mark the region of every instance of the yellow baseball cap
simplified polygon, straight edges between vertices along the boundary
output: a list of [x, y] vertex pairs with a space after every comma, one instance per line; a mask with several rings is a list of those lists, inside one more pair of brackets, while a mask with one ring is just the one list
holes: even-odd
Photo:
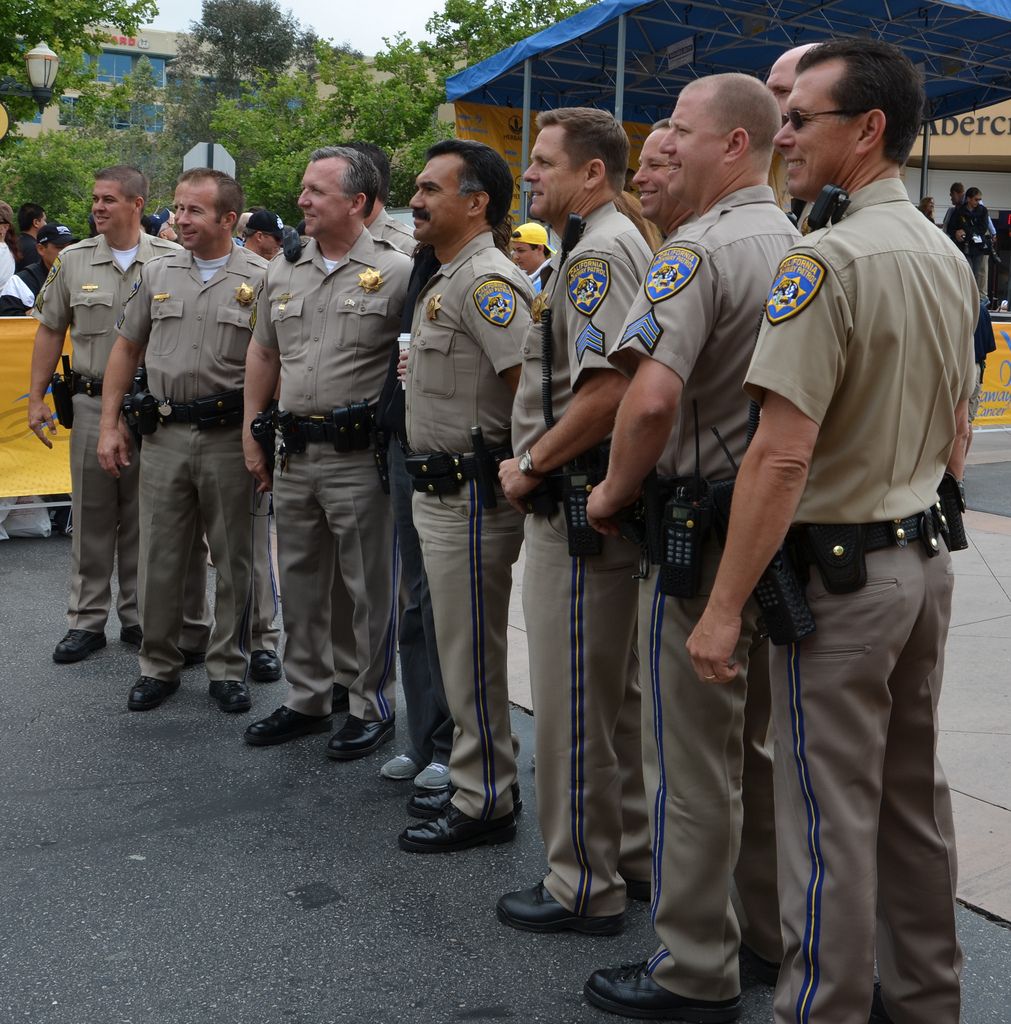
[[549, 245], [547, 232], [543, 225], [535, 222], [529, 222], [521, 225], [513, 231], [511, 236], [514, 241], [520, 241], [530, 245], [543, 245], [549, 253], [553, 251]]

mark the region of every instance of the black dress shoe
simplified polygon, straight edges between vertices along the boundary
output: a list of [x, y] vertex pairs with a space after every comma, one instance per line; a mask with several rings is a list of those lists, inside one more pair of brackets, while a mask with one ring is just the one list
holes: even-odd
[[[452, 796], [455, 792], [455, 788], [447, 786], [439, 790], [417, 790], [407, 803], [407, 812], [409, 816], [422, 819], [433, 820], [441, 816], [450, 805]], [[522, 810], [522, 801], [518, 782], [514, 782], [511, 786], [513, 801], [512, 813], [517, 817]]]
[[282, 668], [280, 660], [275, 652], [264, 650], [254, 650], [251, 655], [250, 662], [250, 677], [254, 682], [263, 683], [273, 682], [279, 680], [282, 674]]
[[532, 888], [509, 893], [499, 899], [497, 905], [497, 916], [502, 923], [521, 930], [537, 932], [553, 932], [572, 931], [594, 935], [610, 935], [620, 933], [624, 923], [624, 913], [606, 916], [582, 916], [570, 911], [557, 901], [544, 886], [542, 881]]
[[513, 841], [516, 833], [515, 817], [511, 812], [503, 817], [487, 821], [471, 818], [451, 804], [445, 814], [436, 819], [406, 828], [398, 838], [399, 848], [405, 851], [419, 853], [447, 853], [487, 844], [492, 845]]
[[242, 736], [247, 744], [264, 746], [281, 744], [312, 733], [330, 732], [332, 725], [332, 716], [317, 716], [307, 715], [282, 706], [265, 718], [251, 724]]
[[344, 724], [331, 738], [328, 743], [326, 752], [328, 757], [339, 760], [353, 760], [367, 755], [383, 744], [393, 739], [395, 732], [395, 724], [394, 719], [376, 722], [366, 722], [349, 714]]
[[93, 652], [105, 647], [107, 643], [104, 632], [96, 632], [79, 629], [70, 629], [57, 645], [53, 654], [53, 661], [59, 663], [71, 663], [85, 659]]
[[332, 713], [345, 713], [349, 711], [349, 690], [346, 686], [335, 682], [332, 689]]
[[128, 709], [136, 711], [140, 711], [153, 709], [163, 703], [165, 699], [177, 690], [180, 684], [180, 680], [164, 681], [155, 679], [151, 677], [141, 676], [134, 684], [129, 693], [128, 700]]
[[213, 681], [209, 683], [208, 696], [217, 702], [222, 711], [230, 713], [249, 711], [251, 707], [251, 699], [248, 686], [243, 682], [233, 680]]
[[205, 663], [206, 651], [196, 651], [179, 648], [180, 652], [183, 656], [184, 660], [184, 667], [187, 668]]
[[722, 1024], [738, 1020], [741, 1012], [740, 996], [728, 1000], [710, 1001], [679, 996], [661, 986], [646, 974], [646, 961], [638, 964], [626, 964], [621, 967], [595, 971], [584, 985], [584, 995], [592, 1005], [618, 1015], [629, 1017], [690, 1022], [694, 1024]]
[[761, 983], [774, 988], [777, 983], [781, 965], [777, 962], [768, 960], [760, 956], [742, 941], [740, 945], [739, 956], [740, 971], [743, 976], [750, 975], [758, 979]]
[[121, 628], [119, 636], [120, 641], [129, 645], [134, 646], [139, 648], [143, 639], [142, 627], [136, 624], [135, 625], [127, 626]]
[[626, 889], [626, 895], [628, 899], [640, 902], [650, 903], [652, 898], [651, 885], [651, 880], [637, 880], [624, 878]]

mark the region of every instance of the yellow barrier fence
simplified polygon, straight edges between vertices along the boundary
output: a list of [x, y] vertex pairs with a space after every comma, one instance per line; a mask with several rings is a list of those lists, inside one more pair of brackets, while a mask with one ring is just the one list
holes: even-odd
[[[68, 493], [71, 488], [69, 457], [70, 432], [60, 428], [52, 439], [54, 446], [52, 450], [45, 447], [28, 429], [27, 410], [32, 350], [37, 321], [31, 317], [0, 318], [0, 497]], [[65, 344], [65, 351], [70, 351], [69, 340]]]

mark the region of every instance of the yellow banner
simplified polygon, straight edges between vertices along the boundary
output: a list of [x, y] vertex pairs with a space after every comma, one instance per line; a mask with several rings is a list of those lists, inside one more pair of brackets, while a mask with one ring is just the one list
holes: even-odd
[[[522, 120], [522, 109], [465, 102], [457, 102], [455, 106], [456, 137], [484, 142], [503, 156], [509, 165], [514, 177], [513, 221], [518, 224], [520, 215], [522, 174], [525, 169], [521, 166]], [[623, 125], [630, 140], [630, 168], [638, 170], [638, 157], [643, 143], [652, 130], [650, 125], [624, 121]], [[531, 111], [530, 143], [531, 149], [537, 134], [536, 119], [537, 111]]]
[[[54, 445], [52, 450], [45, 447], [28, 429], [27, 409], [32, 351], [37, 322], [33, 317], [2, 317], [0, 321], [0, 497], [68, 493], [71, 489], [69, 457], [70, 432], [59, 427], [56, 436], [49, 435]], [[69, 338], [63, 351], [70, 352]]]
[[974, 428], [1001, 427], [1011, 426], [1011, 323], [993, 322], [993, 334], [997, 349], [988, 355], [982, 385], [980, 405], [974, 423]]

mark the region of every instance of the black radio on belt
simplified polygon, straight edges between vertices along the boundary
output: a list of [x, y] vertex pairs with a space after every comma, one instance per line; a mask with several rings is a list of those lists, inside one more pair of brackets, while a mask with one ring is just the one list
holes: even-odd
[[588, 499], [592, 486], [589, 475], [583, 472], [566, 472], [563, 477], [562, 504], [566, 522], [569, 555], [574, 556], [597, 555], [603, 551], [603, 536], [590, 526], [587, 513]]
[[694, 482], [680, 486], [664, 506], [661, 521], [661, 559], [659, 573], [659, 584], [662, 593], [679, 598], [691, 598], [697, 595], [700, 587], [704, 544], [712, 523], [712, 501], [703, 482]]

